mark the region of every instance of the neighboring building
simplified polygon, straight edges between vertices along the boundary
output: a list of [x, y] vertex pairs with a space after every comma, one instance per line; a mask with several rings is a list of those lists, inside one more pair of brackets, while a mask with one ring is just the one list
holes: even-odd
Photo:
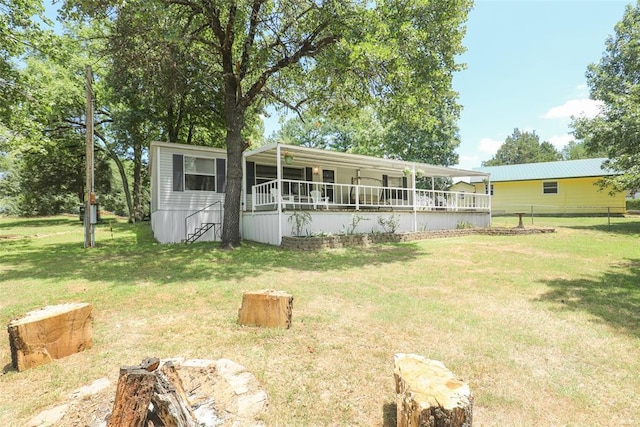
[[465, 181], [457, 181], [457, 182], [451, 185], [448, 191], [458, 192], [469, 193], [475, 193], [476, 189], [475, 185]]
[[[279, 245], [283, 236], [291, 236], [294, 232], [293, 222], [302, 220], [301, 211], [309, 213], [310, 218], [301, 229], [303, 234], [385, 231], [382, 224], [391, 219], [398, 222], [398, 233], [434, 229], [454, 229], [461, 223], [470, 223], [477, 227], [490, 226], [490, 197], [483, 194], [466, 195], [461, 192], [417, 189], [414, 175], [421, 176], [433, 185], [435, 178], [477, 177], [481, 180], [489, 175], [485, 173], [439, 166], [279, 144], [270, 144], [244, 153], [243, 160], [244, 192], [242, 196], [241, 231], [243, 239]], [[151, 223], [155, 238], [162, 243], [199, 239], [219, 241], [223, 218], [226, 174], [226, 150], [190, 145], [155, 142], [150, 146], [151, 196]]]
[[474, 171], [490, 173], [489, 180], [471, 176], [471, 183], [475, 185], [477, 193], [491, 194], [492, 211], [494, 215], [522, 212], [542, 214], [583, 215], [620, 214], [625, 213], [625, 193], [610, 195], [608, 189], [601, 190], [597, 183], [602, 177], [615, 175], [618, 173], [601, 168], [604, 158], [590, 159], [549, 162], [475, 168]]

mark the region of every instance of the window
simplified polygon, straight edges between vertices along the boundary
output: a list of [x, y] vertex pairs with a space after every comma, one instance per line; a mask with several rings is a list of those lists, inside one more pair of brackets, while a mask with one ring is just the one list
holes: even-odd
[[200, 191], [216, 191], [215, 159], [184, 156], [184, 166], [185, 190]]
[[557, 181], [553, 181], [551, 182], [543, 182], [543, 194], [557, 194], [558, 192], [558, 183]]
[[[277, 167], [275, 166], [255, 164], [255, 184], [257, 185], [277, 179]], [[287, 180], [300, 181], [304, 180], [305, 172], [305, 168], [282, 167], [282, 179]], [[291, 192], [289, 188], [290, 183], [286, 183], [281, 190], [284, 194], [290, 194]]]
[[488, 184], [484, 184], [484, 193], [486, 194], [490, 194], [492, 197], [494, 194], [494, 185], [492, 184], [489, 186]]

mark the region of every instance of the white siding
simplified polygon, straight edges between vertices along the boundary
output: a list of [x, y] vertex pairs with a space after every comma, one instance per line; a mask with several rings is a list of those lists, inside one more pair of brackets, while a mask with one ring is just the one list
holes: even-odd
[[[202, 211], [190, 217], [187, 222], [185, 231], [185, 219], [194, 212], [190, 210], [164, 210], [151, 213], [151, 223], [154, 236], [159, 243], [178, 243], [185, 239], [188, 233], [193, 233], [195, 229], [205, 222], [218, 223], [222, 223], [221, 212], [216, 211]], [[212, 229], [198, 239], [201, 241], [214, 241], [214, 230]], [[215, 240], [220, 240], [221, 227], [219, 230]]]
[[158, 210], [190, 210], [195, 211], [200, 209], [217, 201], [224, 203], [224, 193], [201, 191], [173, 191], [173, 154], [180, 154], [190, 156], [217, 158], [226, 158], [225, 153], [215, 152], [199, 152], [191, 150], [169, 149], [162, 147], [157, 158], [158, 168]]
[[278, 212], [258, 212], [256, 213], [246, 212], [242, 214], [242, 237], [244, 240], [248, 240], [265, 243], [273, 245], [280, 245], [280, 239], [278, 235]]
[[[222, 223], [222, 214], [221, 210], [224, 203], [224, 193], [201, 191], [173, 191], [173, 154], [178, 154], [197, 157], [218, 158], [226, 158], [225, 150], [203, 147], [195, 147], [178, 144], [162, 143], [153, 143], [151, 147], [151, 190], [152, 194], [151, 219], [152, 230], [156, 239], [161, 243], [171, 243], [180, 242], [185, 239], [187, 233], [191, 233], [204, 222]], [[198, 240], [205, 241], [215, 240], [212, 228]], [[190, 217], [185, 228], [185, 218], [194, 213], [217, 202], [221, 202], [210, 207], [206, 210]]]

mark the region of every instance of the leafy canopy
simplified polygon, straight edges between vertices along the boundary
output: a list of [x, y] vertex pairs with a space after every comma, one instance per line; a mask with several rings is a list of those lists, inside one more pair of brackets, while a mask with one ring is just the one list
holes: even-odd
[[614, 34], [607, 38], [603, 55], [599, 63], [589, 65], [586, 75], [591, 99], [603, 101], [604, 105], [599, 115], [592, 119], [582, 118], [575, 119], [572, 124], [575, 136], [583, 141], [590, 152], [604, 152], [609, 158], [604, 165], [622, 174], [604, 179], [614, 191], [635, 190], [640, 189], [640, 2], [634, 6], [628, 5], [621, 21], [616, 24]]
[[483, 162], [483, 166], [494, 166], [544, 162], [561, 160], [561, 155], [551, 143], [545, 141], [540, 144], [539, 137], [535, 131], [530, 132], [521, 130], [516, 128], [511, 135], [507, 137], [496, 153], [490, 160]]

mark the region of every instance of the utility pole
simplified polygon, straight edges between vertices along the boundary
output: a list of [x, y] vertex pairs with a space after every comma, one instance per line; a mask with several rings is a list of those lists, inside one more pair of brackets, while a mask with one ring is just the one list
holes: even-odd
[[86, 85], [86, 170], [85, 201], [84, 199], [85, 210], [84, 219], [85, 231], [84, 248], [95, 247], [94, 222], [94, 218], [97, 218], [97, 212], [93, 212], [96, 208], [96, 198], [94, 190], [94, 150], [93, 135], [94, 131], [93, 114], [93, 99], [92, 82], [93, 78], [91, 66], [87, 65], [85, 69]]

